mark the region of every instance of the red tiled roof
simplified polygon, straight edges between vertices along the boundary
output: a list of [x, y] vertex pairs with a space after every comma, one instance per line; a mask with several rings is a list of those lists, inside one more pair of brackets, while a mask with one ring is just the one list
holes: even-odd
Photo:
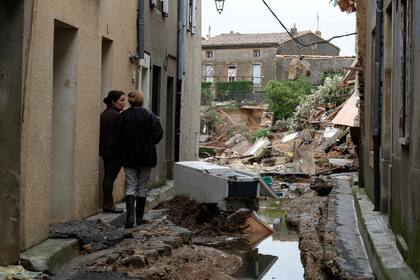
[[[202, 48], [221, 47], [247, 47], [245, 46], [254, 47], [252, 46], [265, 47], [278, 46], [292, 39], [286, 32], [283, 33], [268, 33], [248, 34], [232, 33], [226, 34], [222, 34], [211, 38], [207, 40], [202, 40]], [[297, 32], [296, 37], [300, 37], [300, 36], [313, 32], [309, 31], [300, 31], [302, 32]]]

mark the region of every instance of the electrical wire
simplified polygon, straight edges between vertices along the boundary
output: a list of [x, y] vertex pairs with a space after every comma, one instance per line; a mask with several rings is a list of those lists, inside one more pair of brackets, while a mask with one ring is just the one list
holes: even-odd
[[339, 38], [357, 35], [357, 32], [341, 35], [334, 36], [327, 40], [323, 40], [323, 39], [318, 42], [311, 43], [307, 43], [303, 42], [297, 37], [288, 30], [288, 29], [278, 17], [275, 13], [266, 2], [267, 1], [263, 0], [262, 1], [272, 14], [277, 20], [290, 37], [295, 41], [299, 48], [304, 47], [309, 47], [314, 45], [323, 44], [327, 44], [331, 42], [333, 40]]

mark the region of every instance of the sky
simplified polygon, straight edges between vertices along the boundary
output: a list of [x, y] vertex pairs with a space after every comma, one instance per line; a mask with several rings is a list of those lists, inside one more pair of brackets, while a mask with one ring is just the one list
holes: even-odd
[[[281, 26], [267, 8], [261, 0], [225, 0], [224, 10], [220, 15], [216, 12], [215, 0], [202, 0], [202, 36], [207, 37], [209, 26], [211, 26], [211, 36], [214, 36], [232, 31], [243, 33], [260, 33], [285, 32]], [[298, 31], [310, 30], [315, 31], [317, 28], [317, 13], [319, 13], [319, 28], [324, 39], [328, 39], [334, 36], [355, 32], [356, 27], [355, 14], [342, 13], [338, 6], [334, 7], [330, 0], [266, 0], [267, 3], [277, 15], [282, 22], [290, 29], [295, 23]], [[340, 55], [355, 55], [355, 36], [347, 37], [333, 40], [332, 43], [341, 48]]]

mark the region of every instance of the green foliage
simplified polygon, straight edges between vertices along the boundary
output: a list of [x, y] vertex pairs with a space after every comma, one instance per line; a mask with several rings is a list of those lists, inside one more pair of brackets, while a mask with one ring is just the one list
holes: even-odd
[[300, 129], [304, 128], [305, 121], [311, 119], [316, 113], [319, 107], [323, 108], [327, 111], [332, 109], [341, 104], [348, 98], [350, 97], [352, 88], [339, 87], [339, 85], [344, 77], [341, 75], [336, 75], [331, 77], [327, 77], [322, 85], [318, 86], [297, 108], [296, 112], [295, 112], [291, 121], [291, 126], [296, 129]]
[[254, 133], [251, 137], [252, 142], [254, 142], [258, 139], [263, 137], [267, 137], [268, 135], [268, 130], [265, 128], [260, 128], [259, 130]]
[[344, 77], [346, 73], [347, 72], [343, 70], [339, 70], [337, 71], [333, 71], [323, 72], [321, 75], [321, 84], [325, 84], [324, 83], [326, 79], [327, 78], [334, 78], [336, 76], [340, 76]]
[[218, 100], [231, 100], [244, 99], [247, 94], [252, 91], [252, 82], [248, 81], [233, 81], [229, 82], [225, 81], [216, 81], [215, 85], [216, 91], [216, 96]]
[[201, 85], [201, 105], [210, 105], [210, 104], [213, 99], [213, 97], [211, 87], [212, 84], [209, 82], [202, 82]]
[[304, 98], [310, 94], [312, 86], [306, 77], [301, 77], [294, 81], [285, 80], [281, 81], [274, 81], [276, 80], [269, 81], [265, 89], [266, 90], [270, 109], [274, 114], [276, 120], [282, 119], [286, 119], [292, 116], [296, 108]]

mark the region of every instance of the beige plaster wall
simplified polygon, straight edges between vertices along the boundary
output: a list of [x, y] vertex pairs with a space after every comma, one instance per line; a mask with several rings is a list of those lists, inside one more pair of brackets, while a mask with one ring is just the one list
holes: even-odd
[[200, 122], [201, 78], [201, 5], [201, 0], [197, 0], [197, 6], [196, 16], [197, 28], [196, 33], [192, 34], [188, 31], [185, 38], [185, 71], [181, 101], [181, 124], [180, 147], [180, 161], [195, 160], [198, 158], [198, 141]]
[[[137, 1], [133, 0], [118, 1], [112, 0], [75, 0], [70, 2], [63, 0], [38, 0], [34, 9], [34, 14], [28, 71], [26, 82], [22, 147], [21, 248], [26, 249], [48, 238], [48, 227], [51, 222], [65, 222], [63, 221], [51, 221], [50, 214], [51, 164], [53, 73], [53, 51], [54, 19], [55, 19], [77, 28], [77, 53], [76, 57], [77, 73], [74, 143], [75, 150], [74, 159], [74, 196], [67, 198], [72, 200], [72, 218], [81, 218], [94, 214], [98, 208], [98, 182], [99, 158], [98, 154], [99, 128], [99, 117], [103, 107], [101, 103], [101, 49], [102, 35], [113, 41], [112, 50], [113, 61], [112, 78], [112, 87], [126, 91], [134, 89], [132, 78], [135, 67], [128, 62], [128, 55], [136, 51], [136, 21]], [[122, 198], [121, 177], [116, 197]]]

